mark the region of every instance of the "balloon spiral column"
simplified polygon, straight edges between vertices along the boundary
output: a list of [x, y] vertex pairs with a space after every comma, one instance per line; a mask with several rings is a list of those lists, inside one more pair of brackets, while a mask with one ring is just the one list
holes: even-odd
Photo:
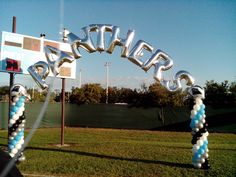
[[205, 114], [205, 106], [202, 101], [205, 97], [204, 89], [199, 86], [193, 86], [190, 90], [190, 94], [192, 95], [194, 103], [193, 107], [191, 111], [191, 117], [190, 115], [191, 121], [190, 126], [192, 129], [192, 141], [193, 147], [192, 149], [193, 153], [192, 164], [193, 164], [195, 168], [209, 169], [210, 167], [208, 157], [208, 151], [209, 153], [208, 146], [208, 140], [207, 138], [209, 134], [207, 130], [207, 126], [208, 126], [205, 119], [206, 115]]
[[8, 141], [8, 150], [9, 154], [11, 157], [15, 157], [18, 152], [19, 156], [15, 158], [18, 161], [24, 161], [25, 159], [25, 155], [24, 157], [23, 152], [20, 152], [24, 143], [24, 136], [25, 116], [25, 103], [26, 99], [30, 99], [30, 97], [27, 93], [25, 88], [22, 85], [16, 84], [11, 88], [11, 100], [10, 113], [10, 117], [8, 129], [9, 140]]

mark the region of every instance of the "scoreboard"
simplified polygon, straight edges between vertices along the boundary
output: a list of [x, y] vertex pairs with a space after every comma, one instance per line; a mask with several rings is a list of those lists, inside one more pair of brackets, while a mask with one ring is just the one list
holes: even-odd
[[[39, 61], [43, 61], [47, 62], [44, 50], [44, 46], [49, 45], [67, 53], [73, 56], [70, 44], [51, 40], [24, 35], [19, 34], [15, 33], [5, 32], [3, 30], [1, 38], [1, 45], [0, 68], [0, 72], [10, 72], [22, 74], [29, 74], [27, 70], [29, 66], [30, 66]], [[76, 60], [71, 63], [65, 63], [60, 67], [60, 71], [57, 77], [64, 78], [69, 78], [76, 79]], [[54, 76], [52, 72], [50, 72], [49, 76]]]

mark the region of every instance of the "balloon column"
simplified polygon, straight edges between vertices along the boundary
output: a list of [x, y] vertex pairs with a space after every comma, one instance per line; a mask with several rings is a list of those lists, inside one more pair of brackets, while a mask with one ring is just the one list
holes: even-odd
[[205, 106], [203, 103], [202, 99], [206, 98], [205, 97], [204, 89], [199, 86], [194, 86], [190, 88], [189, 92], [192, 96], [194, 100], [194, 103], [193, 108], [191, 111], [191, 117], [190, 115], [191, 121], [190, 126], [192, 129], [192, 140], [193, 147], [192, 149], [193, 153], [192, 164], [195, 166], [193, 167], [207, 169], [211, 166], [208, 163], [208, 151], [209, 153], [208, 146], [208, 140], [207, 138], [209, 134], [207, 130], [207, 126], [208, 126], [205, 119], [206, 115], [205, 114]]
[[11, 89], [11, 99], [10, 114], [9, 127], [8, 131], [9, 133], [8, 150], [9, 154], [11, 157], [15, 157], [17, 153], [19, 154], [19, 156], [15, 158], [19, 161], [24, 161], [25, 159], [25, 155], [24, 157], [23, 152], [18, 153], [18, 152], [22, 150], [22, 146], [24, 143], [24, 136], [25, 116], [25, 103], [26, 99], [30, 99], [30, 97], [27, 93], [25, 88], [21, 85], [19, 84], [15, 84]]

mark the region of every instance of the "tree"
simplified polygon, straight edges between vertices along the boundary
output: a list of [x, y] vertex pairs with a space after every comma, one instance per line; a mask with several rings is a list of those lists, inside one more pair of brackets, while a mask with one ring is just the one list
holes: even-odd
[[229, 90], [230, 93], [232, 98], [233, 104], [234, 105], [236, 105], [236, 82], [232, 82], [230, 85]]
[[[30, 94], [31, 98], [30, 101], [33, 102], [44, 102], [48, 93], [47, 91], [40, 91], [37, 89], [29, 88], [31, 89], [27, 89], [27, 93]], [[56, 96], [56, 95], [53, 91], [50, 95], [49, 102], [53, 102], [57, 100], [55, 100]]]
[[162, 107], [164, 107], [168, 105], [170, 101], [169, 98], [169, 94], [167, 89], [163, 87], [160, 83], [155, 83], [149, 86], [149, 88], [148, 93], [149, 91], [150, 99], [152, 100], [150, 100], [153, 106]]
[[206, 96], [206, 104], [211, 105], [214, 107], [226, 107], [231, 106], [235, 104], [235, 95], [234, 97], [235, 89], [235, 84], [231, 84], [231, 86], [228, 81], [225, 81], [221, 83], [218, 83], [213, 80], [206, 82], [205, 90]]
[[100, 85], [101, 84], [86, 84], [81, 87], [83, 88], [72, 88], [72, 92], [70, 98], [71, 103], [83, 104], [96, 103], [100, 103], [102, 97], [103, 89]]
[[[108, 90], [108, 103], [115, 103], [119, 102], [119, 89], [116, 87], [109, 87]], [[103, 94], [102, 98], [103, 96], [103, 98], [101, 102], [104, 103], [106, 102], [106, 89], [104, 89]]]
[[0, 88], [0, 95], [4, 95], [8, 94], [9, 90], [9, 86], [3, 86], [1, 87]]

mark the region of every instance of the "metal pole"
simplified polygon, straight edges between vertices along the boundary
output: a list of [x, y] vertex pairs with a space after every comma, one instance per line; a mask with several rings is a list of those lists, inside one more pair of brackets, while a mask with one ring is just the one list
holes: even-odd
[[[64, 146], [64, 135], [65, 119], [65, 78], [62, 78], [62, 82], [61, 97], [61, 146]], [[68, 39], [67, 40], [67, 35], [68, 31], [64, 28], [63, 33], [63, 42], [66, 43]]]
[[64, 112], [65, 108], [65, 78], [62, 78], [62, 82], [61, 97], [61, 146], [65, 145], [64, 144], [64, 125], [65, 127], [64, 122], [65, 110]]
[[81, 82], [82, 76], [82, 69], [80, 69], [79, 78], [79, 88], [81, 88], [81, 86], [82, 80]]
[[15, 33], [16, 33], [16, 16], [13, 16], [12, 32]]
[[105, 64], [106, 70], [106, 104], [108, 104], [108, 99], [109, 95], [108, 94], [109, 80], [109, 68], [110, 62], [106, 62]]
[[32, 94], [32, 100], [34, 100], [35, 96], [34, 98], [35, 92], [34, 87], [33, 85]]
[[[11, 100], [11, 91], [10, 91], [12, 86], [14, 85], [14, 73], [8, 73], [10, 74], [9, 83], [9, 101], [8, 116], [8, 123], [9, 125], [10, 118], [10, 114]], [[15, 33], [16, 33], [16, 18], [17, 17], [13, 16], [12, 27], [12, 32]], [[8, 136], [9, 134], [9, 129], [8, 131]]]

